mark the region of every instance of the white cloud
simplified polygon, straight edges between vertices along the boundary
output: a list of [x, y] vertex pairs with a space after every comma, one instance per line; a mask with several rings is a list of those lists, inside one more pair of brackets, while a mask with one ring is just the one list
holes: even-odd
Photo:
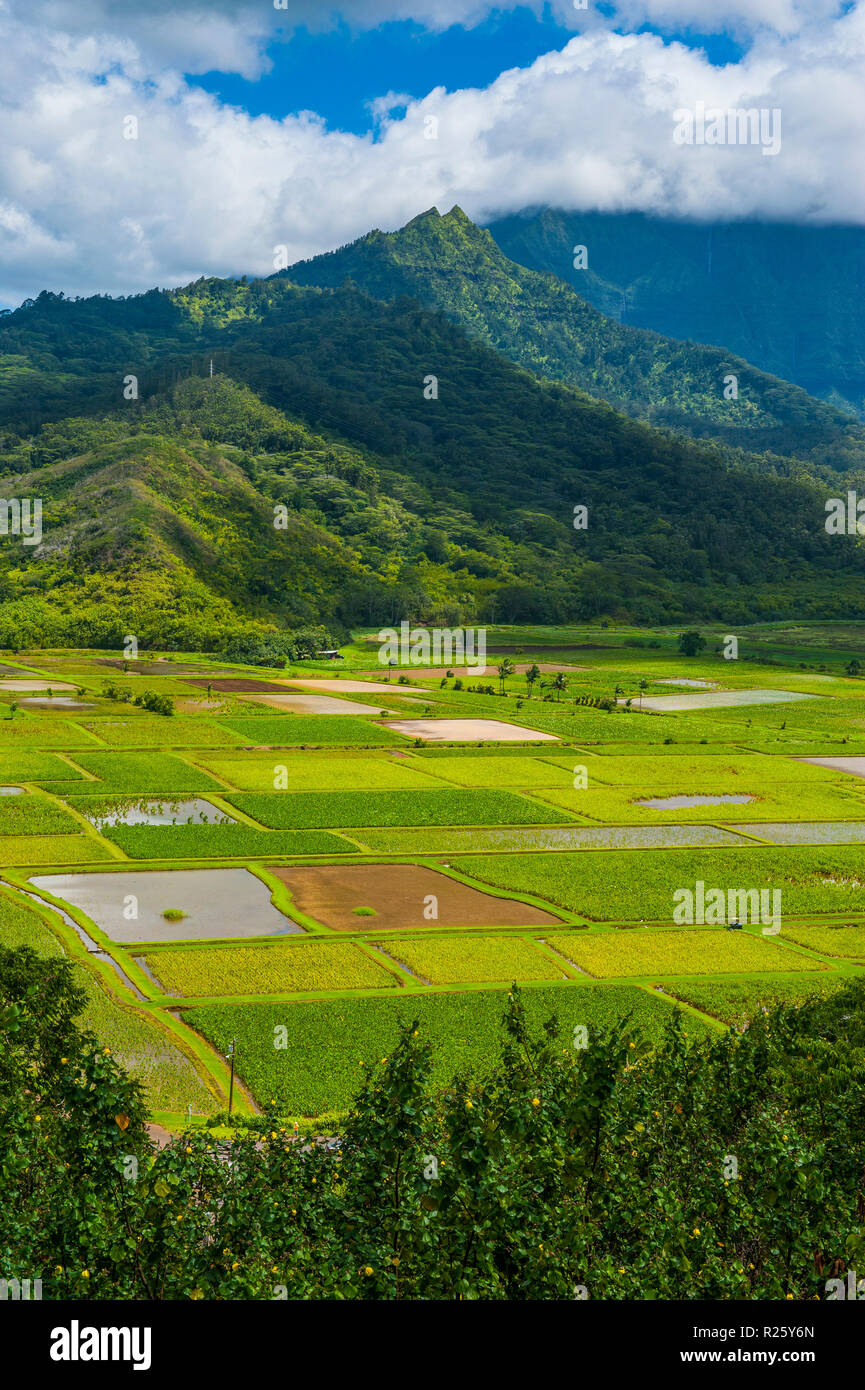
[[[9, 304], [46, 287], [71, 293], [131, 291], [189, 280], [200, 274], [271, 273], [275, 246], [286, 244], [292, 260], [340, 245], [375, 226], [390, 230], [432, 204], [446, 211], [456, 200], [478, 219], [536, 204], [652, 211], [698, 217], [814, 217], [865, 222], [865, 108], [861, 99], [865, 37], [865, 4], [854, 12], [786, 39], [765, 31], [738, 65], [713, 69], [699, 53], [649, 34], [621, 36], [596, 28], [524, 69], [503, 73], [488, 89], [447, 93], [440, 87], [391, 118], [379, 104], [376, 137], [330, 132], [314, 115], [276, 120], [228, 108], [181, 78], [176, 67], [155, 67], [132, 30], [64, 33], [38, 29], [0, 9], [0, 116], [5, 134], [0, 160], [0, 299]], [[782, 148], [777, 158], [763, 158], [758, 147], [684, 147], [673, 144], [673, 111], [701, 101], [710, 106], [781, 108]], [[209, 43], [219, 45], [223, 14], [213, 5]], [[139, 139], [123, 139], [125, 116], [138, 117]], [[189, 35], [187, 12], [177, 11], [174, 34]], [[438, 140], [424, 139], [425, 118], [438, 120]], [[18, 93], [26, 71], [27, 101]]]

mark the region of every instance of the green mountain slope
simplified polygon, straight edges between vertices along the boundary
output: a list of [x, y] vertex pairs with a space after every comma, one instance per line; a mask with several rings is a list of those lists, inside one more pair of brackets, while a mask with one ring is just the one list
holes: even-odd
[[[509, 217], [490, 223], [489, 230], [503, 253], [527, 268], [558, 275], [600, 310], [631, 326], [655, 330], [674, 338], [719, 346], [827, 401], [865, 413], [865, 227], [742, 222], [707, 225], [628, 214], [545, 212]], [[588, 249], [588, 268], [575, 270], [573, 249], [580, 244]]]
[[[747, 450], [796, 455], [825, 470], [865, 470], [865, 429], [845, 412], [809, 396], [803, 390], [759, 370], [731, 352], [672, 339], [612, 321], [564, 282], [565, 270], [558, 264], [556, 274], [530, 270], [507, 257], [487, 230], [475, 226], [458, 207], [443, 217], [433, 208], [393, 234], [373, 232], [341, 250], [296, 265], [281, 274], [300, 284], [334, 288], [349, 279], [379, 299], [407, 295], [430, 307], [439, 308], [485, 342], [536, 373], [572, 384], [625, 412], [696, 437], [711, 437]], [[725, 399], [725, 379], [737, 377], [738, 399]]]
[[[658, 432], [559, 382], [542, 381], [471, 336], [446, 316], [405, 297], [388, 304], [353, 288], [324, 292], [273, 279], [262, 282], [204, 280], [175, 293], [122, 301], [41, 299], [0, 323], [0, 434], [3, 450], [2, 496], [44, 498], [44, 541], [30, 548], [11, 535], [0, 538], [0, 646], [42, 641], [97, 644], [133, 631], [149, 643], [215, 649], [250, 622], [278, 627], [321, 620], [339, 631], [354, 623], [563, 620], [604, 614], [641, 621], [865, 616], [860, 540], [825, 534], [825, 488], [790, 461], [752, 456], [742, 462], [736, 450]], [[122, 382], [131, 371], [139, 378], [139, 399], [124, 400]], [[588, 507], [588, 529], [572, 526], [576, 506]], [[60, 379], [63, 389], [42, 397], [37, 384]], [[423, 390], [430, 373], [438, 378], [437, 400]], [[284, 507], [284, 530], [273, 527], [276, 506]], [[28, 416], [51, 417], [31, 429]]]

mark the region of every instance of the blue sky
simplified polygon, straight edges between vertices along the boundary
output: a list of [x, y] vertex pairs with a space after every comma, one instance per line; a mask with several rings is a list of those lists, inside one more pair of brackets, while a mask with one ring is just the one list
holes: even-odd
[[[280, 0], [131, 0], [0, 0], [0, 304], [12, 305], [47, 288], [69, 294], [124, 293], [187, 283], [202, 275], [264, 274], [349, 242], [375, 228], [391, 232], [433, 205], [445, 214], [456, 202], [479, 224], [532, 207], [628, 212], [703, 222], [744, 218], [865, 224], [865, 0], [613, 0], [587, 0], [586, 12], [564, 0]], [[777, 112], [778, 146], [769, 152], [755, 142], [680, 141], [681, 114], [705, 109]]]
[[[358, 30], [343, 21], [330, 33], [311, 33], [304, 26], [271, 42], [266, 49], [271, 70], [249, 80], [235, 73], [215, 71], [186, 78], [224, 102], [254, 115], [269, 115], [278, 119], [309, 109], [323, 118], [329, 128], [363, 134], [375, 126], [369, 103], [392, 90], [419, 100], [439, 85], [452, 92], [471, 87], [486, 87], [506, 69], [529, 66], [540, 55], [562, 48], [575, 34], [556, 21], [547, 7], [541, 17], [525, 7], [510, 12], [498, 12], [470, 29], [456, 24], [442, 31], [431, 31], [414, 21], [389, 22], [372, 29]], [[663, 37], [703, 51], [714, 66], [738, 62], [744, 51], [742, 45], [725, 33], [705, 35], [689, 30], [665, 31]], [[632, 32], [661, 34], [661, 30], [646, 23]]]

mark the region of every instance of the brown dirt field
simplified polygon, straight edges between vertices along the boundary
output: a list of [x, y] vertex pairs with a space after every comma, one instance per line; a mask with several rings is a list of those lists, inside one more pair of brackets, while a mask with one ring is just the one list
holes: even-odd
[[252, 678], [228, 677], [230, 678], [214, 678], [210, 680], [203, 678], [193, 678], [184, 680], [185, 684], [207, 689], [209, 684], [214, 691], [221, 693], [234, 692], [250, 692], [279, 693], [279, 685], [271, 681], [264, 681]]
[[[338, 931], [449, 927], [469, 925], [503, 926], [560, 925], [559, 919], [533, 906], [514, 900], [492, 896], [424, 866], [392, 864], [384, 865], [344, 865], [273, 868], [269, 871], [286, 884], [299, 911]], [[424, 919], [425, 898], [432, 894], [438, 898], [438, 920]], [[376, 916], [355, 916], [353, 909], [360, 906], [374, 907]]]

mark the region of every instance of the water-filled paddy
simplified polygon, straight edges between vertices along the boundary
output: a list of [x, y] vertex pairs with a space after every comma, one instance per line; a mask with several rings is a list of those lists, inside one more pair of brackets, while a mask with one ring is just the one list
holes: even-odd
[[326, 692], [363, 693], [399, 693], [400, 688], [396, 682], [390, 683], [357, 679], [321, 678], [291, 679], [278, 682], [302, 690]]
[[[712, 691], [643, 698], [641, 704], [643, 709], [665, 712], [721, 708], [811, 700], [819, 697], [805, 693], [771, 689], [750, 689], [752, 690]], [[625, 703], [624, 699], [619, 699], [620, 704]]]
[[129, 826], [140, 825], [162, 826], [235, 822], [233, 818], [201, 797], [177, 801], [157, 800], [136, 803], [125, 807], [115, 805], [109, 810], [88, 810], [85, 804], [80, 803], [79, 807], [88, 820], [99, 828], [121, 825]]
[[712, 689], [715, 683], [704, 680], [683, 678], [679, 679], [675, 678], [658, 678], [657, 684], [698, 689]]
[[[33, 885], [83, 912], [114, 941], [126, 942], [245, 937], [299, 933], [302, 929], [276, 909], [270, 901], [271, 891], [262, 881], [245, 869], [219, 869], [80, 873], [40, 875], [29, 880]], [[183, 912], [182, 920], [167, 921], [162, 914], [170, 910]]]
[[846, 822], [765, 823], [759, 822], [739, 826], [735, 825], [728, 827], [735, 831], [746, 831], [763, 839], [786, 845], [803, 844], [811, 845], [826, 844], [849, 844], [865, 842], [865, 822]]
[[837, 757], [809, 757], [798, 760], [807, 763], [834, 770], [858, 777], [865, 777], [865, 756], [841, 756]]
[[23, 698], [18, 702], [22, 708], [39, 709], [88, 710], [95, 708], [93, 703], [79, 700], [71, 697], [41, 697]]
[[740, 845], [743, 841], [736, 833], [710, 825], [653, 825], [604, 827], [592, 826], [467, 830], [440, 828], [433, 830], [365, 830], [352, 836], [374, 852], [407, 854], [464, 853], [494, 850], [649, 849], [688, 846]]
[[750, 795], [676, 795], [635, 801], [633, 804], [649, 808], [667, 810], [703, 806], [730, 804], [748, 804], [756, 799]]

